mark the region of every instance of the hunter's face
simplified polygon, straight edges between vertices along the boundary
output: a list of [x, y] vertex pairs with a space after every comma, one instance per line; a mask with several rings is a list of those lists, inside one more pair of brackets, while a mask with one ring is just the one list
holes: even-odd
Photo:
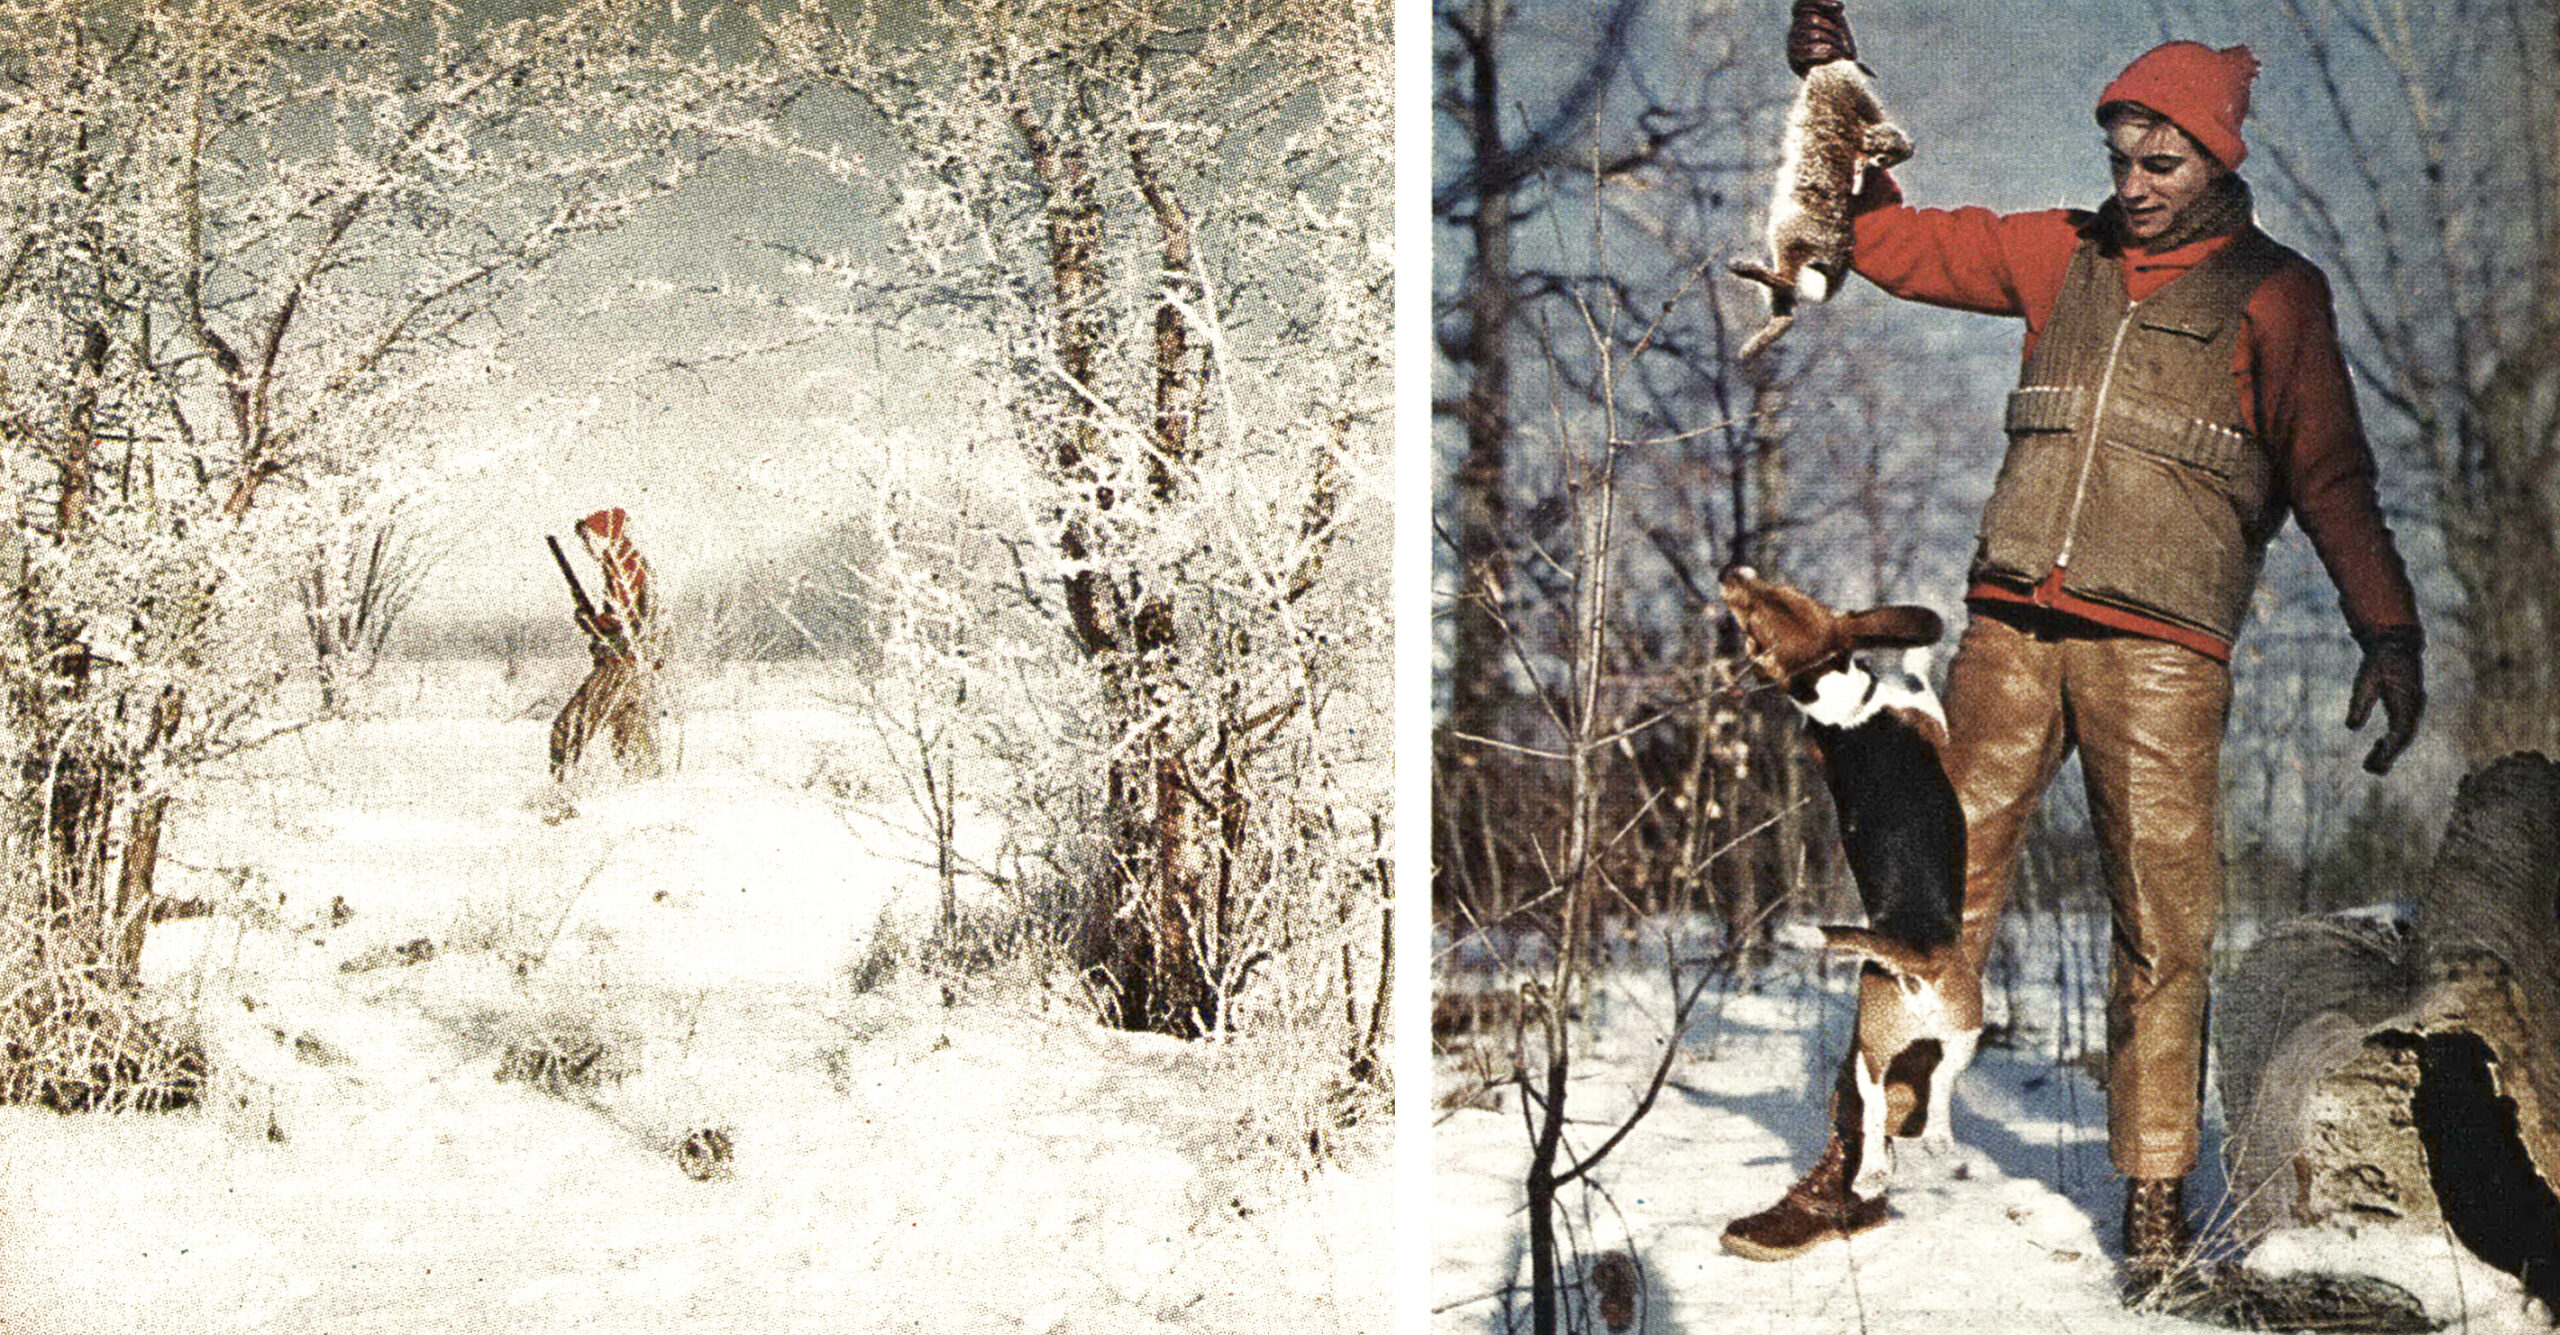
[[2106, 148], [2116, 198], [2122, 208], [2130, 237], [2139, 244], [2162, 237], [2205, 193], [2222, 171], [2210, 156], [2202, 153], [2182, 131], [2165, 121], [2120, 120], [2106, 132]]

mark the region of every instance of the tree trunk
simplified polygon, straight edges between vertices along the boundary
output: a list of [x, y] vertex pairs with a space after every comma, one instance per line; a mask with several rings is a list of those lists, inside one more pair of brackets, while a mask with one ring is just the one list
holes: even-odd
[[119, 865], [118, 891], [111, 918], [117, 931], [114, 971], [119, 980], [134, 986], [140, 983], [140, 964], [146, 928], [153, 918], [155, 881], [161, 834], [170, 798], [165, 794], [148, 797], [134, 805]]
[[1118, 1024], [1193, 1038], [1208, 1021], [1213, 991], [1202, 929], [1202, 821], [1187, 783], [1182, 744], [1161, 718], [1181, 695], [1174, 669], [1180, 618], [1168, 596], [1118, 584], [1107, 573], [1106, 537], [1083, 509], [1083, 492], [1096, 516], [1126, 504], [1165, 506], [1176, 501], [1189, 460], [1203, 381], [1194, 337], [1179, 307], [1191, 287], [1190, 225], [1170, 187], [1159, 175], [1142, 134], [1127, 143], [1130, 165], [1157, 225], [1166, 287], [1155, 318], [1153, 431], [1144, 494], [1124, 498], [1103, 476], [1098, 425], [1085, 396], [1101, 393], [1096, 377], [1107, 329], [1103, 261], [1106, 219], [1100, 189], [1084, 144], [1049, 134], [1023, 106], [1013, 116], [1045, 193], [1057, 358], [1069, 385], [1061, 394], [1052, 475], [1071, 494], [1059, 530], [1070, 635], [1099, 676], [1109, 726], [1135, 734], [1110, 764], [1106, 785], [1109, 887], [1103, 959]]
[[939, 925], [944, 938], [956, 941], [959, 914], [956, 879], [956, 782], [951, 744], [937, 733], [924, 739], [920, 752], [928, 804], [935, 830], [937, 883], [939, 894]]
[[2342, 1219], [2354, 1227], [2393, 1226], [2432, 1240], [2449, 1231], [2483, 1260], [2515, 1274], [2544, 1302], [2560, 1300], [2560, 970], [2560, 766], [2536, 754], [2500, 760], [2465, 779], [2415, 921], [2377, 922], [2367, 914], [2301, 919], [2282, 925], [2253, 947], [2216, 1009], [2216, 1039], [2230, 1124], [2230, 1177], [2244, 1242], [2269, 1228]]
[[[1093, 173], [1080, 145], [1051, 136], [1019, 102], [1013, 116], [1045, 193], [1056, 360], [1069, 385], [1059, 393], [1056, 442], [1049, 461], [1054, 479], [1068, 494], [1059, 519], [1058, 548], [1067, 568], [1062, 580], [1071, 638], [1100, 675], [1106, 713], [1113, 723], [1134, 716], [1130, 698], [1137, 688], [1126, 670], [1118, 591], [1100, 566], [1099, 534], [1082, 506], [1087, 498], [1095, 514], [1108, 514], [1118, 499], [1098, 475], [1094, 458], [1099, 434], [1081, 394], [1091, 391], [1103, 332], [1101, 313], [1095, 309], [1102, 295], [1102, 210]], [[1150, 984], [1152, 915], [1143, 911], [1151, 849], [1145, 806], [1153, 779], [1146, 757], [1116, 750], [1105, 777], [1103, 823], [1108, 836], [1103, 858], [1108, 885], [1099, 905], [1101, 969], [1117, 1024], [1144, 1029], [1157, 1002]]]
[[1546, 1067], [1543, 1096], [1535, 1102], [1540, 1114], [1525, 1186], [1531, 1263], [1533, 1335], [1557, 1335], [1559, 1324], [1560, 1247], [1555, 1225], [1558, 1164], [1562, 1151], [1562, 1132], [1565, 1124], [1569, 1067], [1562, 1030], [1565, 1021], [1557, 1002], [1557, 1013], [1548, 1016], [1549, 1061]]
[[1212, 944], [1201, 916], [1203, 875], [1198, 856], [1202, 844], [1196, 804], [1187, 792], [1182, 760], [1166, 738], [1159, 736], [1153, 746], [1156, 873], [1153, 878], [1152, 935], [1148, 953], [1157, 1001], [1145, 1028], [1189, 1038], [1204, 1035], [1212, 1025], [1210, 972]]
[[1460, 411], [1468, 452], [1453, 479], [1452, 526], [1459, 587], [1454, 607], [1448, 730], [1462, 736], [1499, 737], [1506, 705], [1509, 634], [1505, 626], [1509, 518], [1507, 490], [1512, 372], [1510, 341], [1519, 297], [1512, 256], [1513, 194], [1508, 180], [1495, 166], [1504, 155], [1499, 61], [1491, 55], [1498, 45], [1502, 6], [1499, 0], [1481, 0], [1475, 7], [1478, 46], [1466, 121], [1474, 163], [1486, 174], [1470, 223], [1471, 250], [1464, 298], [1468, 321], [1463, 356], [1471, 373]]
[[[1355, 1026], [1356, 1037], [1348, 1072], [1354, 1082], [1386, 1087], [1390, 1078], [1382, 1062], [1387, 1020], [1391, 1008], [1395, 965], [1394, 936], [1395, 901], [1392, 860], [1385, 855], [1384, 822], [1373, 816], [1373, 833], [1378, 837], [1380, 852], [1373, 865], [1373, 877], [1378, 887], [1381, 910], [1378, 975], [1364, 1030]], [[1345, 944], [1346, 992], [1350, 990], [1351, 967], [1350, 948]]]
[[[1097, 478], [1092, 460], [1098, 432], [1077, 390], [1090, 388], [1103, 331], [1097, 305], [1104, 289], [1101, 265], [1102, 213], [1095, 180], [1080, 147], [1054, 139], [1018, 106], [1014, 117], [1046, 193], [1050, 273], [1055, 312], [1056, 355], [1062, 372], [1073, 384], [1059, 397], [1063, 416], [1051, 462], [1058, 482], [1071, 489], [1090, 489], [1095, 510], [1108, 513], [1117, 497]], [[1119, 648], [1110, 582], [1094, 566], [1094, 536], [1084, 517], [1070, 508], [1062, 520], [1058, 546], [1069, 567], [1063, 580], [1071, 630], [1084, 654], [1092, 658]]]
[[2522, 749], [2560, 754], [2560, 664], [2551, 647], [2560, 641], [2560, 535], [2554, 532], [2554, 517], [2541, 489], [2511, 482], [2499, 467], [2482, 484], [2442, 498], [2442, 512], [2452, 516], [2445, 525], [2447, 562], [2464, 590], [2461, 649], [2473, 682], [2457, 722], [2457, 746], [2470, 764]]
[[[1161, 722], [1151, 731], [1156, 857], [1153, 960], [1157, 974], [1158, 1014], [1146, 1024], [1152, 1030], [1193, 1038], [1212, 1031], [1221, 1024], [1220, 967], [1226, 944], [1221, 925], [1209, 911], [1206, 896], [1208, 845], [1199, 795], [1189, 778], [1181, 741]], [[1144, 133], [1133, 135], [1128, 146], [1132, 172], [1158, 232], [1162, 289], [1153, 319], [1153, 447], [1147, 465], [1149, 500], [1160, 509], [1176, 502], [1192, 460], [1204, 375], [1182, 304], [1194, 295], [1190, 222], [1169, 182], [1162, 179]], [[1160, 718], [1175, 709], [1184, 693], [1173, 662], [1180, 640], [1176, 609], [1161, 593], [1141, 606], [1133, 636], [1148, 683], [1143, 698], [1150, 714]]]
[[111, 916], [107, 888], [110, 838], [115, 785], [97, 757], [79, 748], [54, 756], [41, 819], [46, 860], [42, 872], [43, 925], [37, 941], [38, 957], [48, 969], [90, 972], [107, 959]]
[[1154, 430], [1156, 450], [1148, 464], [1151, 491], [1159, 504], [1172, 502], [1182, 473], [1191, 463], [1200, 389], [1203, 377], [1196, 361], [1191, 334], [1181, 303], [1195, 297], [1191, 221], [1154, 161], [1148, 136], [1138, 132], [1130, 137], [1129, 154], [1133, 173], [1159, 231], [1164, 294], [1157, 304], [1154, 320]]

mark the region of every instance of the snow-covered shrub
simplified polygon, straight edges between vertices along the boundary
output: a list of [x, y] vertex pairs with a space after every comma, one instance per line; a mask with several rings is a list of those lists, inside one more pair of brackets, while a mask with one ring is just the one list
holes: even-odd
[[676, 623], [690, 627], [689, 638], [699, 655], [721, 662], [837, 659], [861, 668], [876, 666], [876, 646], [871, 643], [872, 621], [858, 592], [868, 559], [866, 525], [839, 522], [808, 538], [728, 562], [687, 584], [672, 614]]
[[143, 1016], [124, 992], [101, 988], [80, 970], [36, 971], [22, 967], [8, 971], [17, 982], [15, 993], [0, 1016], [0, 1103], [35, 1103], [61, 1111], [158, 1111], [191, 1107], [201, 1100], [208, 1068], [204, 1047], [184, 1020]]
[[1285, 1023], [1267, 1022], [1228, 1040], [1222, 1049], [1218, 1079], [1237, 1094], [1236, 1148], [1243, 1157], [1301, 1167], [1314, 1163], [1353, 1162], [1385, 1153], [1394, 1094], [1391, 1073], [1381, 1063], [1353, 1072], [1343, 1061], [1342, 1017], [1329, 1009], [1339, 1001], [1324, 997]]

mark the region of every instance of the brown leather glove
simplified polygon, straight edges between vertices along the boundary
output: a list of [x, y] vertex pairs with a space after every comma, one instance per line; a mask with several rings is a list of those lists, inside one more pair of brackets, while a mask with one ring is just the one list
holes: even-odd
[[2353, 685], [2346, 722], [2351, 731], [2362, 729], [2378, 700], [2385, 712], [2385, 727], [2363, 764], [2368, 773], [2385, 774], [2415, 734], [2425, 707], [2422, 630], [2415, 625], [2354, 632], [2364, 657]]
[[1856, 60], [1855, 46], [1841, 0], [1795, 0], [1787, 42], [1787, 60], [1792, 71], [1800, 78], [1816, 65], [1844, 59]]

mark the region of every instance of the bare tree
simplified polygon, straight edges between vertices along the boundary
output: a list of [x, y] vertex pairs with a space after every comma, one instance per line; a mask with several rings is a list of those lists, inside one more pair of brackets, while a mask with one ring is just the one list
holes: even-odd
[[[1720, 204], [1738, 164], [1705, 156], [1719, 126], [1719, 97], [1734, 94], [1732, 50], [1708, 17], [1686, 25], [1672, 11], [1628, 0], [1599, 7], [1451, 3], [1437, 8], [1442, 140], [1464, 148], [1441, 158], [1433, 201], [1444, 241], [1467, 265], [1434, 306], [1445, 384], [1434, 411], [1450, 427], [1437, 508], [1452, 634], [1442, 659], [1447, 697], [1435, 742], [1435, 901], [1472, 900], [1479, 911], [1498, 912], [1479, 892], [1540, 880], [1520, 833], [1563, 817], [1548, 766], [1507, 748], [1527, 740], [1545, 744], [1552, 703], [1524, 695], [1542, 660], [1566, 655], [1566, 495], [1541, 438], [1591, 410], [1594, 367], [1569, 294], [1588, 279], [1612, 318], [1653, 326], [1663, 297], [1698, 270], [1696, 254], [1676, 258], [1652, 238], [1699, 222], [1699, 214], [1647, 218], [1628, 230], [1632, 241], [1596, 279], [1583, 245], [1595, 212], [1668, 207], [1661, 200]], [[1663, 395], [1658, 377], [1723, 379], [1715, 334], [1691, 342], [1700, 310], [1716, 319], [1713, 291], [1690, 284], [1690, 300], [1629, 373], [1630, 418], [1652, 422], [1656, 402], [1700, 406], [1679, 389]], [[1524, 105], [1519, 88], [1536, 89], [1535, 111]]]
[[398, 495], [368, 505], [360, 489], [339, 490], [335, 516], [321, 512], [308, 563], [298, 582], [304, 620], [320, 685], [322, 710], [336, 709], [345, 683], [365, 677], [377, 663], [441, 553], [429, 547], [419, 531], [398, 514]]
[[[1593, 302], [1586, 287], [1573, 307], [1592, 370], [1592, 412], [1550, 437], [1558, 453], [1571, 538], [1560, 578], [1569, 638], [1561, 656], [1520, 655], [1561, 751], [1540, 757], [1562, 770], [1560, 821], [1526, 832], [1544, 875], [1517, 898], [1501, 885], [1454, 905], [1460, 914], [1479, 901], [1508, 910], [1495, 921], [1476, 920], [1463, 945], [1492, 954], [1510, 996], [1512, 1066], [1506, 1080], [1520, 1095], [1528, 1155], [1524, 1178], [1531, 1328], [1540, 1335], [1564, 1329], [1563, 1295], [1578, 1282], [1558, 1217], [1567, 1191], [1597, 1186], [1595, 1175], [1641, 1124], [1665, 1086], [1699, 999], [1735, 958], [1729, 948], [1704, 961], [1683, 961], [1683, 921], [1666, 914], [1654, 919], [1671, 1000], [1660, 1053], [1629, 1108], [1597, 1130], [1597, 1143], [1580, 1143], [1592, 1119], [1571, 1111], [1576, 1054], [1588, 1050], [1581, 1029], [1597, 980], [1601, 924], [1638, 915], [1637, 886], [1649, 875], [1622, 847], [1646, 811], [1669, 796], [1621, 760], [1626, 739], [1641, 728], [1651, 703], [1624, 688], [1625, 664], [1640, 656], [1641, 623], [1625, 618], [1619, 590], [1627, 570], [1620, 548], [1622, 460], [1656, 442], [1627, 434], [1634, 418], [1617, 412], [1620, 378], [1644, 359], [1666, 323], [1667, 307], [1647, 325], [1624, 329], [1622, 308]], [[1607, 255], [1607, 215], [1593, 216], [1593, 251]], [[1487, 875], [1510, 874], [1503, 860], [1488, 860]], [[1729, 711], [1734, 695], [1715, 691]]]
[[1463, 425], [1467, 450], [1452, 480], [1449, 530], [1460, 589], [1451, 610], [1456, 629], [1449, 676], [1449, 729], [1462, 736], [1499, 736], [1507, 694], [1502, 621], [1511, 568], [1509, 506], [1514, 353], [1523, 294], [1513, 235], [1536, 211], [1523, 201], [1575, 166], [1594, 124], [1594, 111], [1627, 64], [1630, 34], [1644, 0], [1616, 0], [1596, 16], [1597, 37], [1577, 55], [1568, 83], [1536, 125], [1509, 126], [1520, 109], [1506, 89], [1506, 69], [1535, 47], [1535, 35], [1515, 40], [1516, 6], [1496, 0], [1435, 4], [1435, 39], [1444, 44], [1439, 110], [1467, 146], [1462, 167], [1435, 188], [1435, 217], [1466, 230], [1468, 265], [1455, 306], [1455, 327], [1441, 338], [1444, 355], [1467, 369], [1463, 395], [1439, 408]]

